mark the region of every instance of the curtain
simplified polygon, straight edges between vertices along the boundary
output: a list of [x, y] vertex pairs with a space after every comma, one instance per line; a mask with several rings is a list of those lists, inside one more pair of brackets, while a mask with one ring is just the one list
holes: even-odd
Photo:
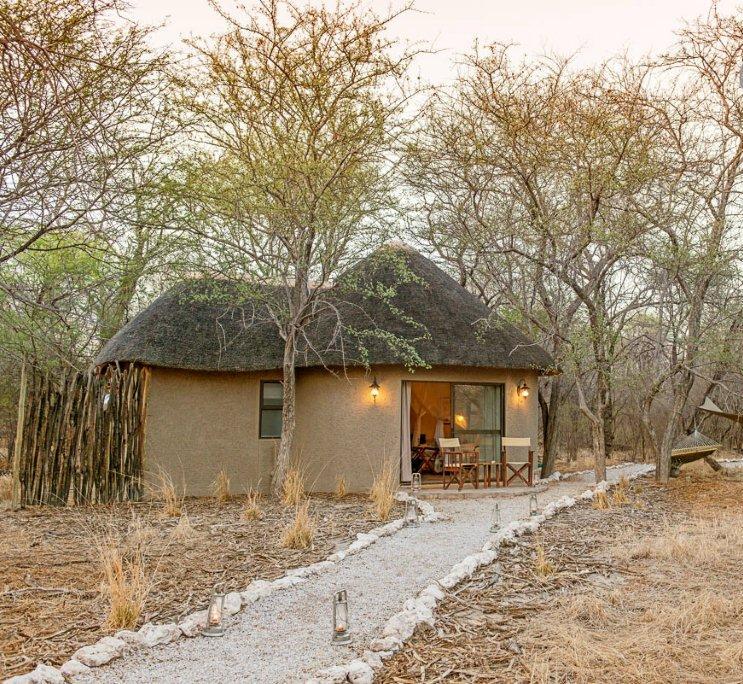
[[438, 444], [438, 439], [444, 438], [444, 421], [441, 419], [437, 419], [436, 422], [434, 438], [434, 444]]
[[411, 429], [410, 416], [411, 406], [412, 386], [410, 382], [403, 381], [402, 386], [401, 409], [401, 437], [400, 441], [401, 447], [401, 481], [404, 483], [410, 483], [412, 476], [411, 434]]

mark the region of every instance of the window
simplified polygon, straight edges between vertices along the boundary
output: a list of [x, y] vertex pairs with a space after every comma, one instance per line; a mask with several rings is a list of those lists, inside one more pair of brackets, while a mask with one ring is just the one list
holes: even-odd
[[283, 386], [281, 382], [273, 381], [262, 381], [260, 392], [260, 419], [259, 434], [260, 438], [277, 438], [281, 437], [282, 421], [283, 393]]
[[452, 389], [453, 436], [459, 437], [461, 443], [473, 442], [478, 444], [481, 460], [496, 460], [500, 457], [501, 439], [503, 431], [503, 386], [498, 384], [453, 384]]

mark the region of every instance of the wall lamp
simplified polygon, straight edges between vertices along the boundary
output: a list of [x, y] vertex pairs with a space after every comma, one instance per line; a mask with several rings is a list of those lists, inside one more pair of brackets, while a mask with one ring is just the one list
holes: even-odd
[[375, 404], [380, 391], [380, 386], [375, 376], [370, 386], [370, 390], [371, 396]]
[[529, 396], [530, 390], [529, 386], [523, 378], [519, 383], [517, 387], [517, 393], [519, 397], [525, 398]]

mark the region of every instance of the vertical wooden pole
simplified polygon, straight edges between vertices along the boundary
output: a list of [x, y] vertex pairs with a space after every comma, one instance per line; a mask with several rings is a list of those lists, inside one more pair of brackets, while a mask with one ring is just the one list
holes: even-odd
[[25, 410], [27, 386], [26, 361], [25, 363], [25, 356], [22, 363], [19, 393], [18, 413], [15, 440], [12, 468], [12, 491], [11, 506], [12, 510], [17, 510], [21, 507], [22, 499], [21, 482], [20, 478], [21, 462], [21, 455], [23, 448], [23, 440], [25, 417]]

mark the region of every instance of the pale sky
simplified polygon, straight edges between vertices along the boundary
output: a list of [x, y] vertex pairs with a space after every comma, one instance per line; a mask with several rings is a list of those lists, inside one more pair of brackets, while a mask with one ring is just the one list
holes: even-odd
[[[415, 5], [420, 12], [403, 16], [393, 25], [392, 33], [405, 40], [432, 42], [441, 53], [424, 57], [418, 67], [425, 81], [446, 82], [453, 74], [452, 62], [458, 54], [468, 51], [476, 37], [482, 42], [516, 42], [531, 54], [554, 52], [563, 55], [579, 52], [578, 64], [599, 62], [613, 55], [626, 51], [636, 57], [661, 51], [673, 43], [673, 34], [684, 22], [708, 14], [710, 0], [480, 0], [418, 0]], [[151, 23], [168, 22], [157, 38], [164, 43], [177, 42], [180, 35], [206, 35], [220, 31], [220, 21], [205, 0], [133, 0], [133, 14], [140, 20]], [[723, 13], [732, 13], [741, 0], [720, 0], [719, 7]], [[389, 0], [367, 0], [366, 5], [382, 12], [390, 6]], [[249, 7], [252, 0], [244, 0]]]

